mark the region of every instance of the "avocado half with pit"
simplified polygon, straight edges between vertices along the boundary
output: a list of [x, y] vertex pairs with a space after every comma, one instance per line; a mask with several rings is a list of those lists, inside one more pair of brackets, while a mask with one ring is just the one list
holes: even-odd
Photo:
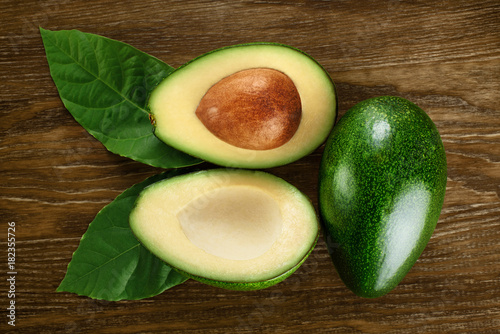
[[255, 290], [269, 287], [282, 281], [300, 267], [315, 246], [318, 238], [319, 224], [315, 210], [308, 198], [296, 188], [282, 179], [262, 171], [216, 169], [187, 174], [160, 181], [149, 186], [140, 194], [130, 215], [130, 226], [137, 239], [156, 256], [184, 275], [210, 285], [233, 290]]
[[311, 153], [325, 141], [334, 124], [337, 113], [337, 98], [334, 84], [329, 75], [318, 62], [300, 50], [285, 45], [269, 43], [255, 43], [232, 46], [216, 50], [203, 55], [178, 68], [156, 87], [149, 98], [148, 107], [156, 136], [165, 143], [191, 155], [222, 166], [249, 168], [265, 168], [287, 164]]

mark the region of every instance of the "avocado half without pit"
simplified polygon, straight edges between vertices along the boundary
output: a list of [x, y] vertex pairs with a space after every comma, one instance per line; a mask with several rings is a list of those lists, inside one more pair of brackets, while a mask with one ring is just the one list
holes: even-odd
[[178, 68], [160, 83], [151, 94], [148, 104], [155, 135], [165, 143], [182, 151], [207, 161], [227, 167], [266, 168], [290, 163], [312, 152], [325, 141], [334, 123], [337, 113], [337, 98], [334, 84], [326, 71], [311, 57], [299, 50], [285, 45], [268, 43], [256, 43], [231, 46], [213, 51], [199, 57]]
[[138, 240], [155, 255], [181, 273], [206, 284], [233, 290], [253, 290], [267, 288], [282, 281], [300, 267], [314, 247], [318, 238], [319, 224], [315, 210], [308, 198], [293, 186], [282, 179], [262, 171], [214, 169], [187, 174], [158, 182], [148, 187], [140, 194], [130, 215], [130, 226]]

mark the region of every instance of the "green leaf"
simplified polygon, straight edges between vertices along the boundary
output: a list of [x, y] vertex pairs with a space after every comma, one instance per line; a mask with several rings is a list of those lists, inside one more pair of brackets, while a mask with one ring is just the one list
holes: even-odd
[[122, 42], [76, 30], [64, 31], [51, 31], [40, 28], [41, 33], [51, 74], [64, 105], [73, 116], [87, 131], [104, 144], [109, 151], [155, 167], [174, 168], [193, 165], [202, 162], [165, 144], [155, 137], [146, 107], [148, 96], [160, 81], [169, 75], [175, 69], [161, 61]]
[[184, 282], [187, 278], [176, 272], [142, 246], [133, 234], [129, 226], [129, 215], [138, 196], [143, 189], [154, 182], [181, 174], [181, 170], [173, 170], [149, 178], [142, 182], [133, 186], [125, 191], [98, 213], [83, 236], [79, 246], [74, 253], [64, 278], [57, 290], [59, 292], [66, 291], [93, 298], [113, 301], [125, 299], [132, 300], [147, 298], [161, 293], [167, 289]]

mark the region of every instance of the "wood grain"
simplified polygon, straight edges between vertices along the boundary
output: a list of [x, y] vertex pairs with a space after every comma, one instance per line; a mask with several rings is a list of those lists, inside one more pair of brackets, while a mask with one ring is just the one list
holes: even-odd
[[[3, 311], [0, 332], [11, 333], [417, 333], [496, 333], [500, 332], [500, 66], [500, 5], [499, 1], [347, 1], [165, 1], [153, 0], [116, 2], [112, 1], [15, 1], [0, 1], [0, 173], [1, 260], [0, 307]], [[153, 298], [139, 301], [106, 302], [55, 291], [82, 236], [98, 211], [124, 190], [160, 170], [112, 154], [75, 122], [62, 104], [50, 76], [38, 27], [54, 30], [77, 29], [124, 41], [176, 67], [203, 53], [225, 45], [258, 41], [286, 43], [308, 52], [324, 66], [337, 84], [341, 117], [347, 109], [366, 98], [381, 95], [397, 95], [409, 99], [427, 111], [441, 133], [448, 159], [448, 180], [446, 197], [439, 223], [425, 251], [401, 284], [392, 293], [377, 299], [362, 299], [352, 294], [338, 278], [322, 240], [303, 267], [283, 283], [269, 289], [252, 292], [231, 292], [189, 281]], [[292, 164], [268, 170], [303, 190], [317, 206], [317, 178], [322, 146], [316, 152]], [[6, 310], [8, 306], [6, 275], [7, 223], [11, 221], [16, 222], [16, 328], [7, 325]]]

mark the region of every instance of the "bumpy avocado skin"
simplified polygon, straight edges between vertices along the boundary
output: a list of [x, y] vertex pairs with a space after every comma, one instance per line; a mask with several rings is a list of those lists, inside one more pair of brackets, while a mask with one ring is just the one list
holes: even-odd
[[446, 156], [440, 136], [434, 124], [425, 112], [409, 101], [398, 97], [384, 96], [366, 100], [351, 108], [335, 126], [325, 146], [319, 174], [319, 207], [328, 248], [335, 266], [343, 282], [356, 294], [362, 297], [373, 298], [383, 296], [397, 286], [414, 264], [426, 246], [436, 226], [444, 200], [447, 176]]

